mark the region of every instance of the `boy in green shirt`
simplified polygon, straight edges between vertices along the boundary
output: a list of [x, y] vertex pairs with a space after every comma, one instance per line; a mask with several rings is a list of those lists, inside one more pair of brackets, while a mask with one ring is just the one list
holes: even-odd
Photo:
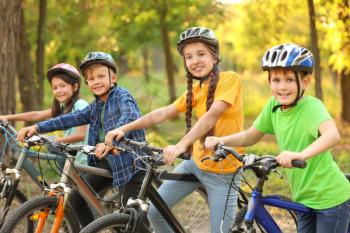
[[[294, 44], [284, 44], [270, 48], [262, 58], [262, 69], [267, 70], [272, 96], [254, 123], [248, 130], [235, 134], [223, 137], [208, 137], [205, 142], [205, 146], [212, 149], [218, 144], [233, 146], [249, 146], [256, 143], [266, 134], [275, 135], [281, 153], [276, 158], [281, 166], [287, 168], [287, 174], [292, 190], [293, 200], [314, 209], [314, 214], [298, 214], [298, 233], [305, 233], [315, 232], [320, 233], [334, 232], [339, 233], [346, 233], [349, 225], [350, 203], [350, 184], [333, 159], [330, 151], [340, 140], [340, 135], [334, 122], [321, 101], [311, 96], [303, 96], [305, 89], [309, 84], [314, 62], [311, 52], [307, 49]], [[291, 160], [307, 160], [307, 165], [305, 169], [292, 168]]]

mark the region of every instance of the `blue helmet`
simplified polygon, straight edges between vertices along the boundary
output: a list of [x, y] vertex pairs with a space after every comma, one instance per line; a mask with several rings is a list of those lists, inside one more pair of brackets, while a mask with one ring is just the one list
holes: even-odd
[[304, 71], [311, 74], [313, 70], [314, 62], [312, 53], [307, 49], [298, 45], [294, 44], [280, 44], [282, 45], [275, 46], [267, 50], [262, 59], [262, 68], [264, 71], [268, 70], [272, 68], [283, 68], [292, 70], [297, 71]]

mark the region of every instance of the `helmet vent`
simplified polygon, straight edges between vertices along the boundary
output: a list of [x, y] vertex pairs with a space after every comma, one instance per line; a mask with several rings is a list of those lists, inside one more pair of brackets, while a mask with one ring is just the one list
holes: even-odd
[[286, 58], [288, 53], [289, 52], [285, 51], [282, 53], [281, 60], [282, 61], [284, 61]]
[[272, 55], [271, 62], [274, 63], [276, 59], [277, 55], [277, 53], [275, 50]]
[[270, 51], [268, 51], [265, 57], [266, 62], [268, 60], [270, 55]]

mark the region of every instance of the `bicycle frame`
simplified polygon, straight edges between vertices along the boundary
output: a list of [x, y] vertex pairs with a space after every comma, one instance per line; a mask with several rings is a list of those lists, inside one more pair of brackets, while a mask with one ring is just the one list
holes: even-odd
[[145, 176], [137, 199], [129, 199], [126, 205], [138, 204], [143, 211], [148, 211], [149, 205], [145, 200], [148, 198], [161, 214], [175, 233], [185, 233], [187, 232], [182, 225], [177, 219], [157, 191], [157, 189], [151, 184], [155, 179], [170, 180], [177, 180], [193, 182], [199, 182], [195, 176], [191, 174], [181, 174], [169, 172], [159, 173], [155, 172], [151, 167], [147, 168]]
[[244, 222], [252, 225], [255, 219], [267, 232], [282, 233], [282, 231], [269, 213], [265, 208], [265, 205], [272, 206], [284, 209], [302, 213], [310, 213], [314, 212], [309, 208], [302, 204], [294, 202], [279, 198], [279, 196], [265, 196], [267, 197], [262, 196], [261, 192], [257, 191], [258, 190], [253, 190], [252, 195], [249, 201], [248, 208], [246, 215], [245, 214]]

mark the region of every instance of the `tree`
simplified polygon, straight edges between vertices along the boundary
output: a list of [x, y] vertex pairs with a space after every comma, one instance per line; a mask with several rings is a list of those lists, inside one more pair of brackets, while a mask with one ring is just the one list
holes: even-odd
[[350, 110], [349, 106], [350, 100], [350, 8], [348, 0], [334, 0], [332, 1], [322, 1], [323, 19], [323, 28], [326, 34], [324, 40], [324, 46], [328, 49], [331, 54], [328, 61], [332, 70], [338, 74], [340, 79], [341, 99], [341, 119], [350, 124]]
[[117, 38], [122, 38], [117, 42], [123, 50], [134, 54], [136, 49], [145, 44], [156, 44], [162, 47], [165, 61], [165, 67], [169, 93], [169, 102], [173, 102], [176, 97], [174, 75], [176, 69], [173, 54], [176, 42], [181, 31], [190, 26], [202, 25], [204, 21], [207, 27], [216, 27], [220, 17], [223, 17], [223, 10], [220, 4], [217, 2], [209, 0], [202, 1], [196, 0], [175, 0], [171, 1], [159, 0], [150, 0], [148, 1], [136, 0], [131, 2], [121, 1], [115, 2], [110, 8], [113, 14], [119, 16], [113, 18], [114, 31]]
[[20, 94], [20, 100], [22, 104], [22, 111], [26, 112], [29, 111], [37, 110], [39, 109], [36, 92], [36, 82], [34, 76], [33, 64], [30, 53], [31, 53], [31, 46], [27, 36], [26, 30], [26, 26], [24, 14], [23, 5], [21, 5], [20, 14], [19, 39], [19, 50], [17, 54], [17, 69], [18, 75], [17, 75], [19, 87], [18, 87]]
[[0, 97], [0, 114], [10, 114], [15, 112], [16, 101], [15, 100], [15, 90], [16, 64], [16, 57], [18, 49], [18, 44], [20, 20], [20, 12], [21, 0], [2, 0], [0, 3], [0, 39], [0, 84], [1, 88]]
[[313, 0], [308, 0], [309, 17], [310, 29], [311, 50], [312, 50], [314, 56], [315, 66], [315, 87], [316, 97], [317, 97], [322, 100], [323, 99], [322, 86], [322, 82], [320, 60], [320, 53], [318, 43], [318, 39], [315, 20], [315, 13], [314, 4]]
[[44, 71], [45, 51], [45, 42], [44, 37], [45, 27], [46, 17], [47, 5], [47, 1], [45, 0], [40, 0], [39, 7], [39, 17], [38, 24], [37, 39], [36, 60], [36, 65], [37, 85], [36, 85], [38, 105], [42, 106], [43, 102], [44, 92], [43, 84], [45, 77]]

